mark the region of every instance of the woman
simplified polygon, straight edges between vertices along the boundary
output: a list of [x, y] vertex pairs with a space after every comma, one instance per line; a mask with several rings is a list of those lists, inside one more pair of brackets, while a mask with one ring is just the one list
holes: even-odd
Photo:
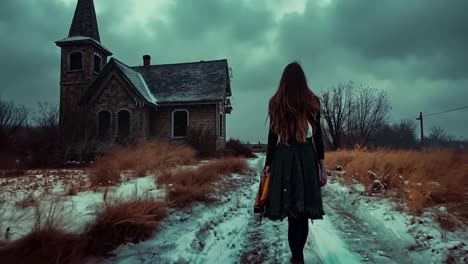
[[[308, 219], [323, 219], [324, 212], [322, 206], [321, 187], [327, 183], [327, 175], [324, 163], [324, 151], [320, 119], [320, 104], [319, 100], [308, 87], [305, 75], [300, 65], [296, 62], [290, 64], [284, 69], [278, 90], [270, 100], [269, 107], [270, 126], [269, 130], [267, 155], [265, 165], [265, 173], [270, 173], [270, 196], [265, 209], [264, 215], [272, 220], [282, 220], [287, 217], [289, 226], [288, 233], [288, 241], [292, 255], [291, 263], [304, 263], [303, 250], [308, 236]], [[308, 137], [308, 133], [312, 133], [313, 137]]]

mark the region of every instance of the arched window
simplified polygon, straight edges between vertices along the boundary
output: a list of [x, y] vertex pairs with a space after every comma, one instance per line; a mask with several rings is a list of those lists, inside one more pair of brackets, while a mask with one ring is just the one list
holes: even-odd
[[223, 131], [224, 133], [223, 127], [224, 129], [223, 122], [223, 115], [221, 112], [219, 115], [219, 137], [222, 138], [223, 138]]
[[70, 54], [69, 64], [70, 70], [82, 70], [83, 65], [82, 58], [82, 53], [80, 52], [74, 52]]
[[101, 72], [102, 65], [102, 61], [101, 57], [97, 54], [94, 54], [94, 72], [99, 73]]
[[111, 135], [111, 112], [107, 110], [102, 110], [98, 112], [98, 121], [97, 119], [98, 135], [100, 137], [106, 137]]
[[130, 134], [130, 111], [129, 111], [125, 109], [124, 110], [120, 110], [117, 114], [118, 118], [117, 125], [118, 123], [118, 136], [121, 138], [125, 138], [129, 136]]
[[173, 124], [172, 131], [172, 137], [183, 137], [187, 136], [188, 131], [189, 117], [189, 112], [185, 109], [178, 109], [173, 111], [172, 116], [172, 126]]

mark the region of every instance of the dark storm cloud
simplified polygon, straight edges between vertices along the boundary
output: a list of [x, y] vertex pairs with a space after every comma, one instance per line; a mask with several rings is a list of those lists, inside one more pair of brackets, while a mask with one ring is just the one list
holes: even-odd
[[430, 67], [422, 69], [415, 69], [415, 73], [428, 78], [443, 79], [466, 78], [466, 68], [468, 60], [468, 53], [464, 51], [468, 44], [468, 20], [466, 14], [468, 7], [468, 1], [461, 0], [447, 1], [404, 1], [400, 0], [392, 1], [350, 0], [352, 1], [336, 1], [327, 10], [333, 13], [334, 19], [330, 20], [330, 32], [335, 42], [340, 46], [352, 49], [371, 61], [389, 60], [405, 62], [412, 59]]
[[[351, 80], [378, 88], [386, 89], [393, 105], [392, 120], [414, 116], [420, 111], [427, 114], [465, 105], [468, 98], [468, 52], [464, 47], [468, 46], [468, 19], [464, 13], [468, 8], [468, 1], [389, 1], [352, 0], [348, 1], [333, 1], [325, 7], [320, 7], [317, 2], [309, 1], [303, 14], [294, 14], [286, 17], [280, 22], [278, 38], [279, 52], [287, 57], [300, 59], [305, 67], [312, 87], [321, 90], [339, 82]], [[465, 110], [435, 117], [430, 125], [440, 125], [456, 134], [468, 136]], [[453, 122], [454, 118], [465, 122]]]
[[200, 1], [184, 1], [180, 0], [175, 2], [170, 12], [173, 28], [177, 32], [186, 38], [191, 39], [202, 38], [207, 34], [219, 34], [219, 37], [223, 37], [235, 44], [262, 41], [268, 31], [274, 23], [272, 12], [262, 7], [265, 1], [257, 1], [256, 5], [248, 5], [243, 1], [210, 0]]
[[66, 7], [59, 2], [51, 1], [42, 5], [42, 1], [23, 1], [5, 0], [0, 5], [0, 35], [2, 39], [0, 46], [0, 59], [2, 63], [0, 78], [2, 82], [0, 95], [29, 106], [34, 105], [39, 101], [49, 101], [58, 102], [58, 83], [59, 77], [57, 73], [59, 62], [59, 50], [54, 47], [53, 41], [63, 36], [68, 29], [63, 26], [65, 20], [67, 24], [72, 18], [65, 16]]
[[[289, 55], [323, 63], [320, 59], [325, 57], [325, 62], [336, 64], [338, 59], [342, 63], [363, 64], [382, 67], [381, 74], [387, 74], [389, 69], [385, 67], [386, 63], [397, 62], [411, 72], [408, 78], [422, 77], [432, 79], [465, 79], [467, 75], [465, 70], [468, 65], [468, 53], [464, 47], [468, 47], [468, 20], [465, 13], [468, 8], [468, 1], [459, 0], [451, 1], [406, 1], [400, 0], [390, 1], [350, 0], [348, 1], [332, 1], [330, 5], [320, 8], [316, 2], [309, 1], [305, 11], [304, 15], [293, 15], [284, 19], [280, 26], [281, 33], [278, 40], [281, 45], [282, 52]], [[398, 67], [394, 67], [391, 71], [399, 72]], [[380, 73], [378, 68], [376, 73]]]
[[[412, 1], [332, 0], [327, 6], [320, 5], [319, 1], [309, 0], [303, 12], [288, 14], [278, 20], [278, 7], [284, 0], [241, 1], [217, 0], [194, 1], [184, 0], [167, 1], [166, 10], [157, 9], [143, 20], [135, 9], [150, 1], [123, 0], [113, 1], [95, 0], [102, 43], [112, 51], [115, 57], [130, 65], [141, 65], [143, 54], [150, 54], [154, 64], [227, 58], [234, 74], [232, 81], [234, 112], [228, 119], [228, 135], [254, 141], [265, 140], [266, 128], [264, 124], [268, 100], [276, 89], [284, 66], [292, 60], [299, 60], [306, 71], [312, 89], [317, 92], [340, 82], [352, 81], [387, 90], [393, 107], [392, 120], [414, 116], [421, 111], [430, 113], [465, 105], [468, 98], [468, 53], [465, 48], [468, 44], [468, 20], [464, 13], [468, 8], [468, 1], [460, 0], [445, 1], [431, 0], [416, 0]], [[58, 0], [7, 0], [0, 3], [0, 58], [4, 63], [0, 75], [3, 85], [0, 94], [24, 104], [34, 104], [37, 100], [58, 103], [60, 50], [53, 42], [67, 36], [76, 2], [71, 0], [67, 5]], [[468, 124], [465, 110], [428, 119], [426, 127], [441, 125], [454, 134], [468, 136]]]

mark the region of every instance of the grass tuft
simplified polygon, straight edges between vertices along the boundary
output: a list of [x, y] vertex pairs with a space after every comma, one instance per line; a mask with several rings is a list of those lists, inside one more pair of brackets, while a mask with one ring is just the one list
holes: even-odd
[[109, 155], [97, 159], [90, 172], [90, 179], [92, 186], [109, 186], [118, 184], [121, 180], [120, 171], [128, 170], [132, 172], [134, 176], [140, 177], [157, 172], [162, 169], [171, 168], [180, 165], [187, 165], [197, 163], [196, 154], [193, 149], [184, 145], [176, 145], [165, 142], [160, 142], [154, 141], [145, 143], [132, 148], [119, 150]]
[[144, 198], [118, 199], [105, 202], [102, 208], [99, 209], [96, 220], [88, 226], [85, 232], [85, 237], [88, 239], [87, 244], [87, 248], [90, 253], [94, 255], [105, 255], [115, 249], [119, 246], [126, 243], [135, 243], [149, 238], [158, 228], [161, 220], [166, 216], [166, 205], [163, 201], [158, 201], [150, 197], [142, 197]]
[[159, 185], [165, 185], [168, 190], [166, 201], [172, 206], [178, 208], [184, 208], [189, 206], [195, 202], [211, 202], [210, 195], [214, 183], [220, 180], [223, 176], [235, 173], [246, 174], [249, 168], [247, 163], [244, 159], [230, 158], [212, 161], [195, 168], [180, 169], [171, 171], [169, 170], [162, 171], [156, 178], [156, 183]]
[[60, 229], [50, 227], [38, 230], [34, 230], [24, 237], [10, 244], [0, 247], [0, 255], [1, 263], [6, 264], [27, 263], [36, 263], [53, 264], [57, 263], [74, 264], [84, 263], [85, 255], [85, 245], [81, 236], [68, 233]]

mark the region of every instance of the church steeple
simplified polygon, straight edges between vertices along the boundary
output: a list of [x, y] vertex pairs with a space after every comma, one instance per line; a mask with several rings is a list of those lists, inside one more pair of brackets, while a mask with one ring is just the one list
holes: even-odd
[[69, 33], [69, 37], [75, 37], [77, 36], [88, 37], [100, 42], [100, 38], [97, 20], [95, 11], [94, 2], [93, 0], [78, 0], [74, 15], [70, 29]]
[[61, 49], [60, 80], [60, 123], [63, 124], [69, 122], [73, 123], [74, 118], [74, 114], [80, 111], [79, 101], [84, 93], [89, 89], [90, 85], [99, 75], [104, 67], [107, 63], [107, 58], [113, 54], [105, 47], [101, 44], [94, 4], [93, 0], [76, 0], [77, 4], [68, 37], [55, 42]]

